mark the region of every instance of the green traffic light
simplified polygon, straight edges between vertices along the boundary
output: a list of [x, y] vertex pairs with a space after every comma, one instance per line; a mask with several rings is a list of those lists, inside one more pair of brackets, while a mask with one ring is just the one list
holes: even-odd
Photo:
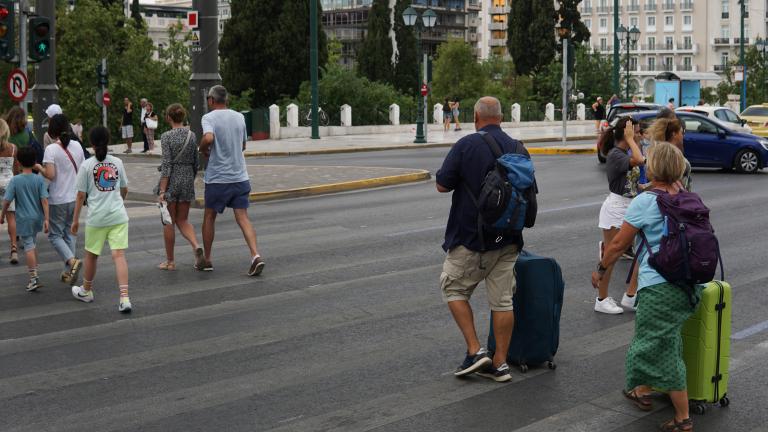
[[48, 47], [46, 43], [42, 42], [38, 45], [38, 51], [41, 55], [45, 55], [47, 53], [48, 49]]

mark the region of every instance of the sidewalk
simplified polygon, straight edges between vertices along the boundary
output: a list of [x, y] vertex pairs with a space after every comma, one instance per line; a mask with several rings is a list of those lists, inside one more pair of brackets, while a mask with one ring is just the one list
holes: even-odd
[[[431, 178], [430, 172], [424, 170], [392, 168], [341, 166], [255, 165], [248, 165], [252, 191], [250, 198], [251, 202], [301, 197], [363, 189], [423, 181]], [[127, 160], [124, 162], [129, 180], [129, 193], [127, 199], [146, 202], [156, 202], [156, 196], [152, 193], [159, 179], [158, 162], [132, 162]], [[200, 175], [196, 179], [196, 201], [193, 206], [202, 208], [204, 204], [204, 183]]]
[[[457, 132], [452, 130], [447, 132], [430, 130], [426, 144], [414, 144], [415, 128], [410, 132], [386, 134], [350, 135], [342, 136], [330, 136], [315, 140], [307, 138], [295, 138], [275, 140], [247, 141], [245, 156], [252, 157], [283, 156], [340, 153], [400, 149], [412, 149], [436, 147], [449, 147], [462, 137], [475, 132], [472, 124], [465, 124], [466, 128]], [[546, 146], [549, 150], [535, 150], [539, 147], [544, 147], [543, 143], [561, 140], [562, 126], [558, 123], [538, 123], [533, 126], [511, 127], [511, 124], [504, 124], [503, 130], [511, 136], [525, 142], [531, 153], [539, 154], [586, 153], [594, 150], [594, 144], [568, 144], [565, 152], [559, 146]], [[567, 127], [568, 141], [596, 140], [596, 134], [592, 123], [579, 122]], [[121, 154], [127, 147], [123, 144], [117, 144], [110, 147], [114, 153]], [[134, 154], [140, 155], [144, 144], [139, 142], [133, 144]], [[155, 155], [147, 155], [157, 157], [161, 151], [160, 141], [156, 140]]]

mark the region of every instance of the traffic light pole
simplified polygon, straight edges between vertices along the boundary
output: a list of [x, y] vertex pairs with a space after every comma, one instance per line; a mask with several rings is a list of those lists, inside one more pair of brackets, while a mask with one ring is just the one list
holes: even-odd
[[[34, 110], [33, 114], [34, 122], [34, 132], [37, 137], [39, 142], [43, 142], [43, 135], [47, 128], [47, 120], [46, 123], [46, 128], [43, 128], [43, 121], [48, 119], [45, 113], [46, 108], [57, 101], [57, 97], [58, 87], [56, 83], [56, 48], [55, 37], [56, 19], [55, 0], [37, 0], [36, 5], [36, 15], [50, 18], [50, 57], [36, 65], [35, 84], [33, 88], [33, 98]], [[23, 46], [27, 43], [25, 39], [22, 44]]]
[[619, 27], [619, 0], [614, 0], [613, 10], [614, 24], [613, 31], [614, 35], [613, 58], [613, 93], [618, 95], [620, 92], [620, 76], [619, 72], [620, 64], [620, 42], [616, 31]]
[[[20, 0], [19, 3], [19, 49], [19, 66], [26, 76], [29, 77], [28, 68], [28, 34], [27, 15], [28, 9], [27, 0]], [[25, 100], [21, 101], [19, 105], [24, 111], [26, 114], [28, 109], [28, 101], [25, 97]]]
[[207, 92], [213, 86], [221, 83], [221, 77], [219, 73], [218, 44], [218, 7], [217, 2], [208, 0], [194, 0], [192, 9], [199, 12], [200, 52], [192, 52], [192, 74], [190, 78], [190, 104], [191, 108], [190, 119], [190, 128], [200, 140], [202, 136], [202, 117], [207, 111]]
[[[104, 128], [108, 127], [107, 122], [107, 116], [108, 108], [106, 104], [102, 101], [102, 119]], [[102, 57], [101, 64], [101, 70], [106, 77], [107, 73], [107, 59]], [[104, 95], [107, 90], [106, 87], [102, 80], [101, 88], [102, 100]]]

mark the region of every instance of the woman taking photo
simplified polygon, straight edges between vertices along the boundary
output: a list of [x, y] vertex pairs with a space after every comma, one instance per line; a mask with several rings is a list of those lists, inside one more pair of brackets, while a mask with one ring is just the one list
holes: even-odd
[[[20, 168], [16, 158], [17, 152], [17, 147], [9, 141], [10, 132], [8, 123], [4, 120], [0, 119], [0, 200], [5, 194], [6, 188], [15, 174], [19, 174]], [[16, 239], [17, 233], [16, 228], [15, 209], [14, 202], [11, 202], [6, 213], [10, 243], [10, 264], [18, 264], [18, 253]]]
[[190, 204], [195, 198], [194, 183], [196, 173], [197, 161], [196, 135], [183, 125], [187, 113], [180, 104], [172, 104], [166, 110], [166, 121], [170, 124], [172, 129], [161, 135], [162, 154], [161, 175], [158, 202], [167, 204], [168, 210], [171, 216], [172, 223], [163, 227], [163, 231], [166, 253], [166, 261], [158, 265], [159, 269], [172, 271], [176, 269], [174, 253], [175, 239], [175, 226], [190, 245], [195, 255], [195, 269], [202, 269], [204, 262], [203, 250], [197, 242], [194, 228], [188, 220]]
[[[637, 311], [634, 336], [626, 356], [626, 386], [623, 394], [641, 411], [653, 410], [650, 394], [653, 388], [668, 392], [675, 411], [674, 418], [661, 425], [661, 430], [670, 432], [693, 431], [693, 423], [689, 416], [689, 405], [686, 384], [686, 368], [682, 356], [681, 326], [694, 311], [690, 304], [688, 293], [668, 282], [648, 264], [648, 254], [642, 250], [639, 259], [639, 273]], [[645, 192], [634, 199], [626, 212], [621, 229], [606, 248], [604, 256], [592, 274], [592, 283], [596, 288], [641, 229], [654, 253], [659, 250], [664, 228], [664, 221], [653, 193]], [[652, 189], [675, 195], [680, 191], [679, 183], [686, 165], [681, 151], [669, 143], [659, 141], [648, 149], [646, 166]], [[697, 286], [694, 295], [696, 299], [700, 298], [701, 288]]]
[[[640, 177], [639, 166], [643, 165], [645, 160], [639, 147], [634, 138], [634, 123], [630, 117], [624, 117], [618, 121], [615, 127], [607, 130], [606, 149], [606, 169], [609, 193], [601, 208], [599, 218], [599, 227], [603, 232], [603, 241], [599, 242], [600, 257], [603, 256], [604, 245], [610, 244], [622, 225], [625, 213], [633, 199], [638, 193], [638, 181]], [[598, 296], [595, 300], [594, 311], [610, 314], [621, 314], [623, 310], [608, 293], [613, 264], [606, 271], [598, 287]], [[625, 299], [627, 304], [630, 308], [635, 300], [631, 298]]]
[[49, 212], [50, 226], [48, 236], [50, 242], [63, 262], [65, 267], [60, 277], [62, 281], [71, 285], [77, 282], [81, 266], [81, 261], [75, 257], [77, 236], [71, 233], [76, 197], [76, 180], [80, 167], [85, 160], [82, 148], [76, 137], [70, 136], [69, 122], [64, 114], [56, 114], [49, 121], [48, 133], [53, 141], [45, 150], [42, 167], [37, 164], [36, 168], [49, 182]]

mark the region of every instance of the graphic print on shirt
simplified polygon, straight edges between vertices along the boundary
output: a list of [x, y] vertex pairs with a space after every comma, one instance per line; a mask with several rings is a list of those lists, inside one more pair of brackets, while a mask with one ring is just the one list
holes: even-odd
[[119, 173], [115, 164], [108, 162], [99, 162], [94, 166], [93, 171], [94, 183], [97, 189], [102, 192], [107, 192], [114, 191], [118, 182], [118, 177]]

